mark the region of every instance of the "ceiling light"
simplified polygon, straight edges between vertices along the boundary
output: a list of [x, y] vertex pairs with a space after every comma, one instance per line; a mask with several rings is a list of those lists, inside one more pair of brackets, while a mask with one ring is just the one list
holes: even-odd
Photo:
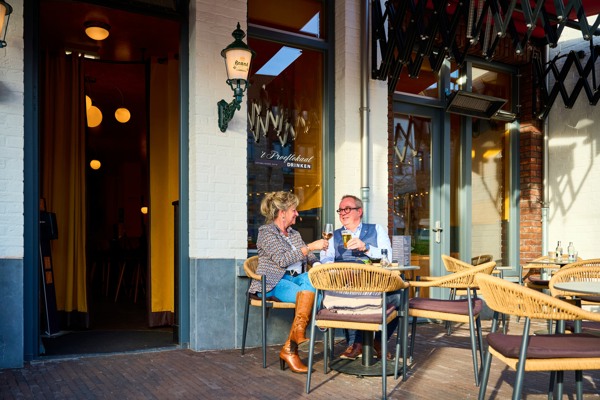
[[88, 21], [84, 23], [85, 28], [85, 32], [87, 36], [94, 40], [100, 41], [105, 39], [109, 36], [109, 32], [111, 27], [107, 24], [102, 22], [96, 21]]
[[93, 128], [99, 126], [102, 121], [102, 114], [101, 110], [97, 107], [92, 105], [87, 111], [87, 123], [88, 127]]
[[118, 122], [123, 123], [125, 123], [129, 121], [131, 117], [130, 111], [126, 108], [123, 107], [119, 108], [115, 111], [115, 118]]
[[94, 170], [96, 170], [100, 169], [101, 165], [101, 162], [98, 160], [95, 159], [90, 161], [90, 167]]

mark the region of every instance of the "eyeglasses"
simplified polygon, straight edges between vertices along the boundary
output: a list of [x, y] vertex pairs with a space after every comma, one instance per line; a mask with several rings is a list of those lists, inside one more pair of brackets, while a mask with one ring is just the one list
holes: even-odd
[[361, 207], [352, 207], [354, 208], [348, 207], [346, 207], [342, 209], [338, 209], [335, 211], [339, 214], [340, 214], [344, 215], [349, 213], [353, 210], [357, 210]]

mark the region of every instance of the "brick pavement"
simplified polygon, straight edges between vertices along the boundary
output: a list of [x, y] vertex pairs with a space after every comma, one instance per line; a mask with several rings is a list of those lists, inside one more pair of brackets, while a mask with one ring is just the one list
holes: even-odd
[[[304, 394], [306, 376], [279, 370], [278, 353], [279, 347], [273, 346], [267, 351], [268, 365], [266, 369], [261, 368], [261, 348], [249, 349], [244, 357], [238, 350], [195, 352], [186, 349], [94, 356], [85, 356], [68, 359], [41, 359], [28, 364], [25, 368], [0, 371], [0, 399], [115, 399], [292, 399], [301, 398], [358, 400], [379, 398], [381, 393], [381, 379], [376, 377], [360, 378], [334, 372], [324, 375], [321, 356], [317, 356], [311, 394]], [[478, 391], [474, 384], [467, 327], [457, 327], [450, 337], [445, 336], [442, 324], [419, 324], [415, 358], [406, 382], [388, 377], [388, 394], [391, 399], [476, 399]], [[514, 372], [494, 361], [488, 387], [488, 399], [505, 399], [511, 397]], [[524, 396], [528, 400], [546, 399], [547, 373], [527, 373]], [[585, 372], [584, 399], [600, 399], [600, 372]], [[565, 393], [574, 393], [573, 373], [565, 375]], [[336, 351], [343, 350], [340, 342]], [[484, 330], [490, 325], [484, 322]], [[512, 327], [520, 325], [513, 322]], [[564, 398], [575, 398], [571, 395]]]

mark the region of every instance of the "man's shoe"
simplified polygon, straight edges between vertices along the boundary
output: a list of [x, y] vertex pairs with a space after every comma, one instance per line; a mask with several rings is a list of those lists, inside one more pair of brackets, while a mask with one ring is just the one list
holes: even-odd
[[[382, 353], [381, 344], [379, 341], [374, 341], [374, 342], [373, 346], [376, 353], [376, 357], [379, 359], [383, 358], [382, 357]], [[390, 352], [387, 352], [387, 353], [386, 357], [388, 361], [392, 361], [394, 358]]]
[[356, 343], [348, 347], [340, 356], [341, 359], [355, 360], [356, 359], [362, 357], [362, 344], [358, 343]]

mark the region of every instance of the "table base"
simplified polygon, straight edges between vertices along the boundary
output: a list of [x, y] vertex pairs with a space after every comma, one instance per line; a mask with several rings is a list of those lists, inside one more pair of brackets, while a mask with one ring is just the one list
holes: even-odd
[[[362, 358], [355, 359], [357, 360], [339, 359], [334, 360], [330, 364], [330, 369], [347, 374], [361, 376], [381, 376], [382, 369], [381, 362], [377, 361], [370, 365], [363, 365]], [[394, 369], [395, 365], [395, 360], [388, 360], [386, 367], [386, 375], [394, 375], [395, 373]], [[398, 365], [399, 375], [401, 375], [402, 361], [399, 361]]]

